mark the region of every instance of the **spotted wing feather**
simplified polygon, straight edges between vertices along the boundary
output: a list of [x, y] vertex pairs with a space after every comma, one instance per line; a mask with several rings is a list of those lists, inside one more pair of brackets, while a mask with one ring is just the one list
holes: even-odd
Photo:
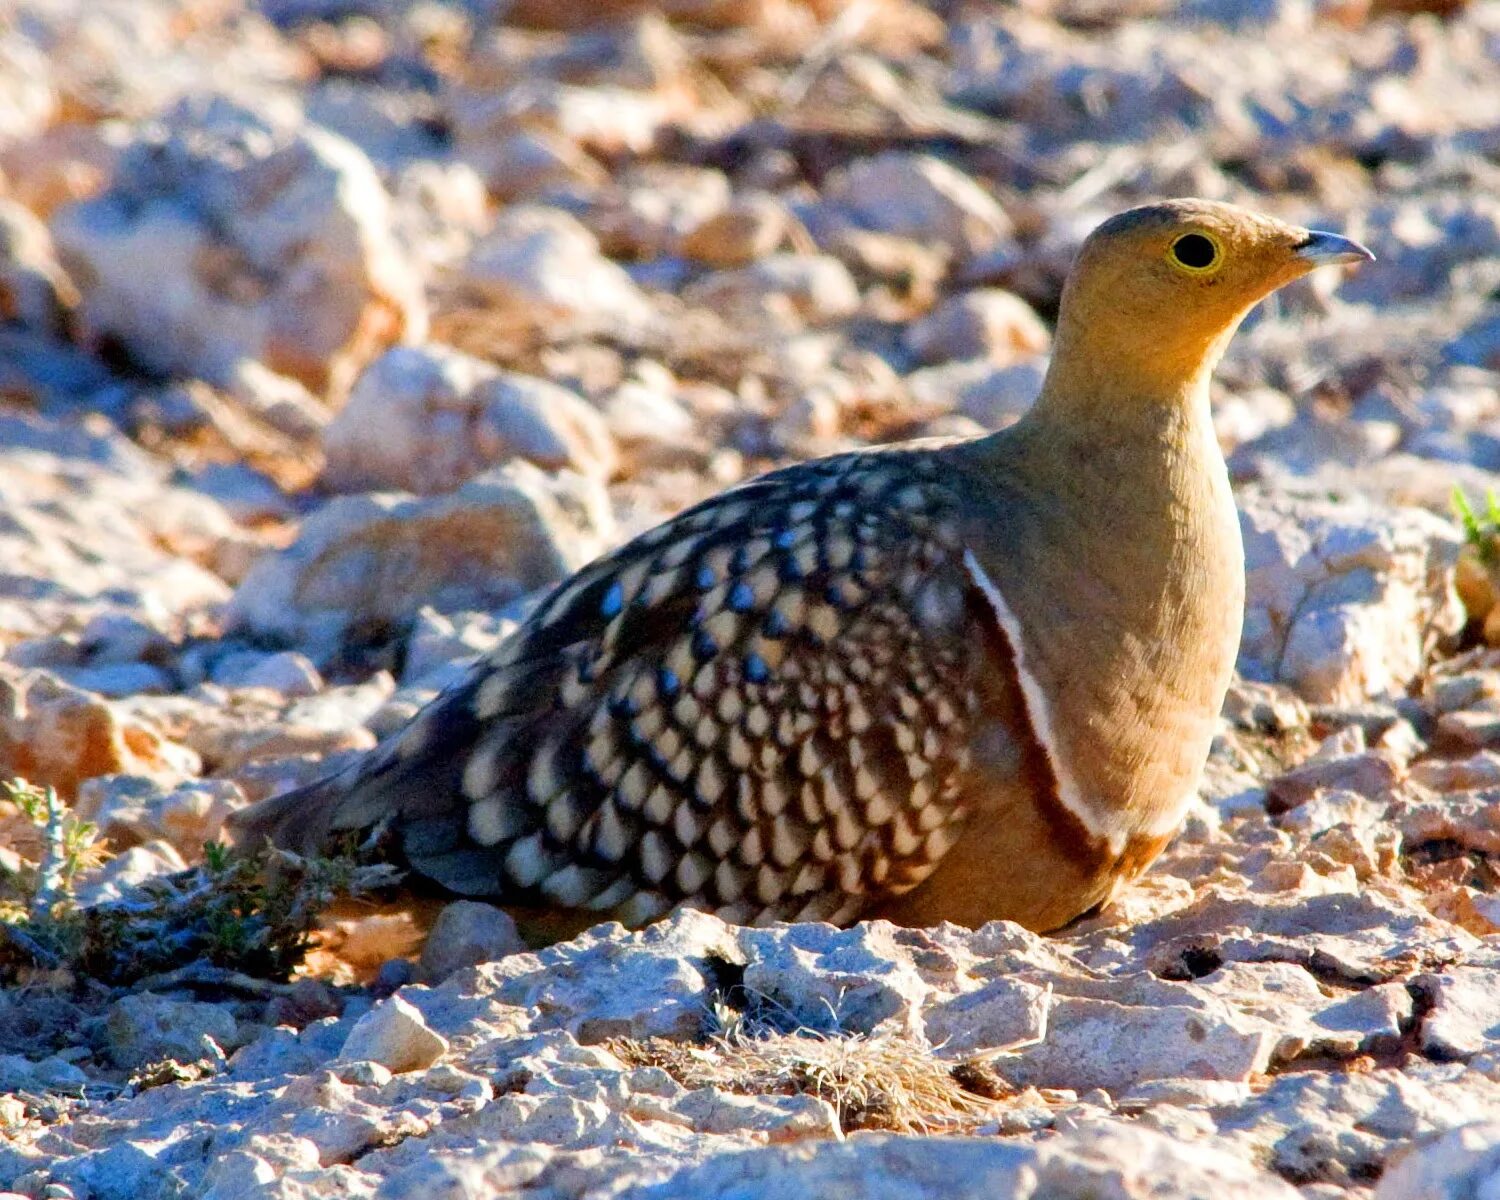
[[357, 826], [385, 808], [411, 865], [457, 892], [606, 912], [638, 924], [686, 901], [736, 920], [848, 919], [874, 901], [916, 887], [954, 841], [965, 814], [961, 794], [980, 663], [979, 611], [963, 566], [953, 507], [931, 457], [892, 452], [842, 456], [769, 475], [700, 505], [596, 562], [559, 587], [464, 683], [422, 712], [343, 801], [332, 826]]

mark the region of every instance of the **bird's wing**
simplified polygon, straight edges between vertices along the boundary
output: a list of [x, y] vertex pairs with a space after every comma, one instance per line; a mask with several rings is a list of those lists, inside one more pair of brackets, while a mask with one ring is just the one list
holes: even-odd
[[456, 892], [608, 912], [636, 924], [684, 902], [740, 920], [848, 918], [874, 900], [914, 888], [953, 842], [965, 814], [958, 781], [966, 765], [977, 683], [985, 658], [982, 608], [964, 571], [953, 504], [932, 456], [884, 452], [846, 455], [771, 474], [693, 508], [584, 569], [560, 587], [463, 684], [440, 697], [344, 785], [324, 827], [357, 828], [389, 819], [412, 866]]

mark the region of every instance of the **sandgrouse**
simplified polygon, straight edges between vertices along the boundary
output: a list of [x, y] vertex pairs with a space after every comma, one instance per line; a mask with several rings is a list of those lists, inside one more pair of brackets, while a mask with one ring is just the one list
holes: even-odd
[[1105, 222], [1085, 242], [1063, 292], [1053, 358], [1037, 403], [1016, 425], [983, 438], [847, 453], [778, 470], [717, 496], [648, 531], [559, 584], [511, 637], [355, 768], [246, 811], [238, 836], [311, 852], [339, 833], [381, 827], [408, 866], [452, 892], [530, 908], [580, 910], [638, 925], [685, 905], [743, 923], [882, 915], [907, 924], [1012, 919], [1039, 931], [1057, 928], [1097, 905], [1146, 867], [1174, 834], [1203, 764], [1238, 646], [1244, 568], [1234, 502], [1210, 421], [1208, 377], [1238, 323], [1257, 301], [1318, 265], [1372, 259], [1358, 243], [1215, 202], [1182, 200], [1132, 209]]

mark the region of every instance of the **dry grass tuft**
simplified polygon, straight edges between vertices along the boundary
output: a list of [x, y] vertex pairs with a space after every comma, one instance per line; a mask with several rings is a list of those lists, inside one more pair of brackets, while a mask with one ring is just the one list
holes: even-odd
[[694, 1046], [663, 1040], [614, 1042], [609, 1049], [631, 1066], [660, 1066], [686, 1087], [714, 1087], [739, 1094], [813, 1095], [828, 1101], [835, 1110], [842, 1132], [873, 1129], [912, 1133], [956, 1132], [995, 1119], [997, 1104], [960, 1084], [955, 1067], [912, 1039], [888, 1032], [867, 1036], [802, 1032], [772, 1032], [756, 1035], [734, 1032], [712, 1038], [706, 1045]]

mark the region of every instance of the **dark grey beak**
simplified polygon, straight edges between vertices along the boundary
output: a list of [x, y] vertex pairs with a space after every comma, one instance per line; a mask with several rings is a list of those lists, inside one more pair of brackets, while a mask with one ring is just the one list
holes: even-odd
[[1316, 266], [1374, 261], [1375, 255], [1359, 242], [1333, 233], [1321, 231], [1310, 231], [1305, 239], [1295, 247], [1298, 257]]

